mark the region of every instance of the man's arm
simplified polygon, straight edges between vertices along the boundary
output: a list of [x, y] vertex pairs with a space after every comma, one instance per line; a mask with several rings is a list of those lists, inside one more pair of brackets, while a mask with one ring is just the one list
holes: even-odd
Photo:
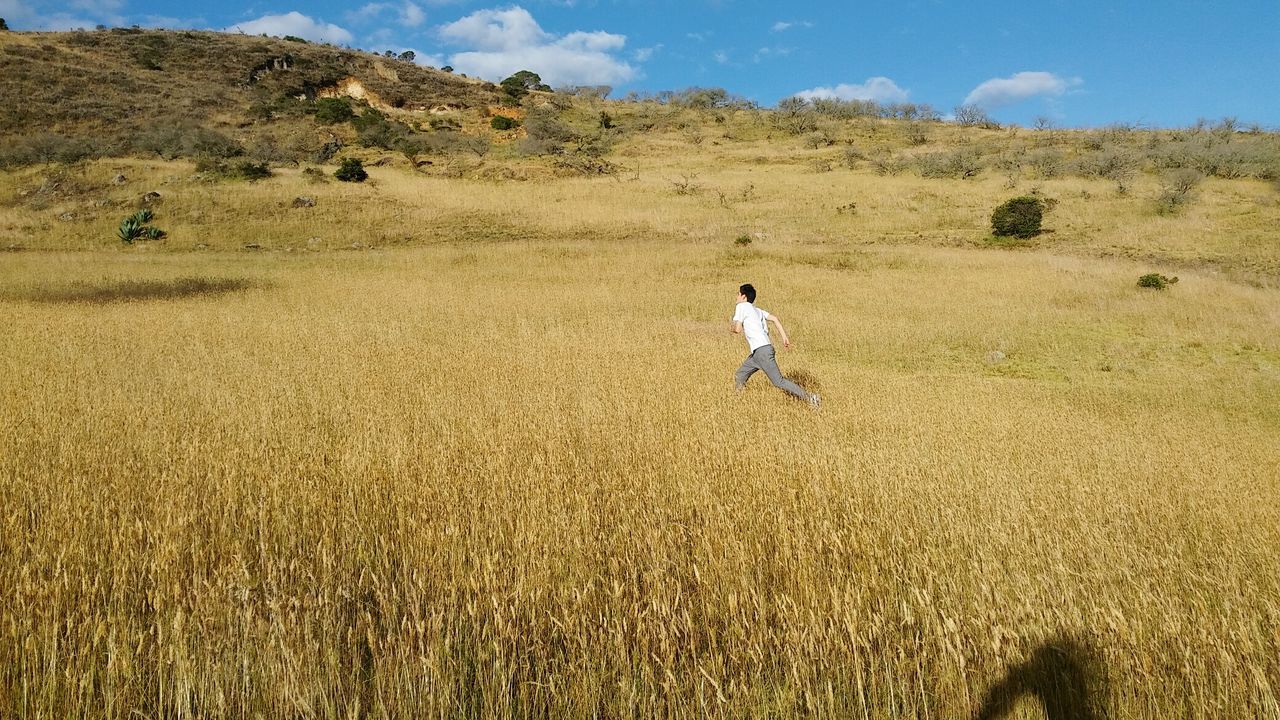
[[741, 334], [743, 329], [743, 323], [740, 321], [736, 321], [731, 319], [729, 329], [731, 333], [737, 334]]
[[774, 324], [782, 340], [784, 348], [790, 348], [790, 341], [785, 329], [777, 316], [770, 314], [768, 320]]

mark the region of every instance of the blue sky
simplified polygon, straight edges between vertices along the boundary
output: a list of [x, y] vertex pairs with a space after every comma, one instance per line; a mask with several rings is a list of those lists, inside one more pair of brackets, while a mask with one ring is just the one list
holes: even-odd
[[413, 50], [422, 64], [455, 66], [457, 71], [497, 80], [518, 69], [533, 69], [552, 85], [609, 84], [615, 94], [715, 85], [769, 106], [790, 95], [928, 103], [945, 113], [964, 102], [981, 105], [997, 120], [1029, 125], [1041, 116], [1064, 128], [1122, 123], [1168, 127], [1227, 117], [1280, 130], [1280, 0], [1205, 2], [1185, 0], [1145, 3], [1051, 0], [1040, 2], [919, 0], [891, 3], [797, 1], [786, 3], [727, 0], [526, 0], [513, 5], [471, 0], [314, 0], [207, 0], [201, 3], [154, 0], [0, 0], [0, 14], [14, 30], [129, 25], [288, 34], [379, 52]]

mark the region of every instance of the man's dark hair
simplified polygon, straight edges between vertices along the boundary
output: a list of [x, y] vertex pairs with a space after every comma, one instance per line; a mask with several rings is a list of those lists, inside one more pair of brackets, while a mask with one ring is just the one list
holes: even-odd
[[740, 286], [739, 291], [747, 298], [748, 302], [754, 303], [756, 296], [756, 289], [749, 283]]

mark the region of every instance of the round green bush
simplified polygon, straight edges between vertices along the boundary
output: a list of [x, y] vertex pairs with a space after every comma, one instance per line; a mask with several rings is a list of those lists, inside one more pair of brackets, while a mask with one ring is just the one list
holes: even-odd
[[354, 112], [346, 101], [338, 98], [322, 98], [316, 101], [315, 110], [315, 121], [321, 124], [334, 124], [351, 121], [355, 116]]
[[503, 115], [496, 115], [491, 119], [490, 124], [493, 129], [503, 131], [513, 129], [520, 126], [520, 121]]
[[368, 175], [363, 166], [361, 161], [357, 158], [344, 158], [339, 168], [333, 175], [339, 180], [346, 182], [361, 182], [367, 179]]
[[991, 217], [993, 235], [1002, 237], [1013, 236], [1021, 238], [1030, 238], [1040, 233], [1044, 207], [1043, 201], [1035, 197], [1024, 196], [1011, 199], [997, 207]]

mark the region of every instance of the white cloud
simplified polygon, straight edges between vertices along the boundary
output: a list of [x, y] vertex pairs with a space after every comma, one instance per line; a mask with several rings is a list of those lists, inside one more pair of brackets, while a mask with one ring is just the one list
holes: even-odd
[[813, 27], [813, 23], [808, 21], [797, 21], [793, 22], [785, 21], [777, 21], [771, 28], [771, 32], [783, 32], [793, 27], [804, 28], [809, 28]]
[[413, 2], [405, 2], [401, 4], [383, 2], [365, 4], [358, 9], [344, 14], [348, 21], [358, 24], [376, 22], [382, 19], [384, 15], [395, 13], [395, 23], [400, 26], [407, 27], [419, 27], [426, 19], [426, 14], [420, 6]]
[[401, 7], [399, 18], [402, 24], [408, 27], [419, 27], [426, 19], [426, 14], [421, 7], [412, 2], [407, 2]]
[[318, 42], [326, 42], [336, 44], [350, 44], [353, 39], [352, 34], [342, 27], [313, 19], [296, 11], [281, 15], [267, 15], [254, 20], [241, 23], [228, 27], [223, 31], [234, 33], [240, 32], [250, 35], [264, 34], [274, 36], [291, 35]]
[[795, 93], [796, 97], [811, 100], [818, 99], [869, 100], [882, 103], [905, 102], [909, 93], [887, 77], [873, 77], [860, 84], [839, 84], [833, 87], [818, 87]]
[[633, 67], [614, 55], [624, 48], [627, 37], [601, 31], [587, 32], [577, 31], [560, 37], [544, 31], [530, 13], [518, 6], [500, 10], [481, 10], [440, 28], [438, 33], [445, 41], [473, 48], [451, 55], [451, 63], [458, 71], [497, 81], [523, 68], [539, 74], [545, 83], [552, 85], [609, 84], [630, 80], [637, 74]]
[[1047, 72], [1021, 72], [1007, 78], [995, 78], [985, 81], [972, 90], [963, 102], [967, 105], [974, 105], [986, 108], [994, 108], [1014, 104], [1036, 96], [1045, 96], [1056, 97], [1065, 94], [1068, 89], [1080, 85], [1083, 81], [1078, 78], [1063, 78]]
[[654, 46], [645, 48], [641, 48], [634, 51], [632, 56], [635, 61], [640, 62], [646, 62], [650, 60], [656, 52], [663, 48], [662, 43]]
[[712, 55], [715, 61], [720, 64], [727, 64], [729, 61], [729, 57], [726, 51], [720, 50], [722, 51], [717, 51]]
[[481, 10], [440, 28], [440, 35], [447, 40], [470, 45], [483, 52], [512, 51], [548, 43], [553, 38], [541, 29], [529, 12], [517, 6], [504, 10]]
[[344, 16], [348, 22], [355, 23], [366, 23], [376, 21], [379, 15], [393, 6], [388, 3], [370, 3], [362, 6], [356, 10], [348, 12]]
[[769, 58], [782, 57], [787, 57], [793, 52], [792, 48], [782, 47], [764, 47], [757, 50], [753, 55], [753, 62], [758, 63]]

